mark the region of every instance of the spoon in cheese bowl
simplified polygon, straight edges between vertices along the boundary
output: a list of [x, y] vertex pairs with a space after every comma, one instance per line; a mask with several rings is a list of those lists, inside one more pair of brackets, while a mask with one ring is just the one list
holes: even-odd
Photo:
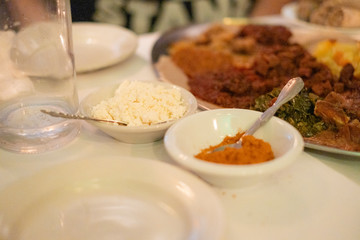
[[116, 120], [102, 119], [94, 118], [82, 115], [71, 114], [67, 114], [67, 113], [53, 111], [42, 109], [41, 112], [49, 115], [53, 117], [57, 117], [71, 119], [87, 120], [101, 122], [105, 122], [110, 123], [127, 126], [129, 124], [124, 122]]
[[303, 80], [299, 76], [294, 78], [290, 79], [287, 83], [282, 89], [274, 104], [265, 111], [251, 126], [248, 130], [246, 130], [239, 140], [236, 143], [224, 145], [214, 149], [213, 152], [221, 151], [228, 147], [237, 148], [242, 148], [242, 138], [248, 135], [252, 135], [275, 114], [278, 109], [284, 104], [293, 98], [301, 91], [304, 86]]
[[[49, 115], [53, 117], [57, 117], [71, 119], [84, 120], [100, 122], [104, 122], [121, 125], [126, 126], [129, 124], [123, 121], [107, 119], [103, 119], [95, 118], [77, 114], [70, 114], [62, 112], [59, 112], [42, 109], [41, 112]], [[170, 120], [168, 121], [167, 121], [158, 122], [154, 123], [148, 125], [160, 124], [172, 121]]]
[[[53, 111], [42, 109], [41, 112], [49, 115], [53, 117], [57, 117], [70, 119], [85, 120], [100, 122], [104, 122], [121, 125], [126, 126], [128, 125], [128, 123], [121, 121], [118, 120], [104, 119], [95, 118], [77, 114], [71, 114], [60, 112]], [[160, 124], [165, 123], [171, 121], [169, 120], [170, 121], [165, 121], [154, 123], [153, 123], [150, 125], [156, 124]]]

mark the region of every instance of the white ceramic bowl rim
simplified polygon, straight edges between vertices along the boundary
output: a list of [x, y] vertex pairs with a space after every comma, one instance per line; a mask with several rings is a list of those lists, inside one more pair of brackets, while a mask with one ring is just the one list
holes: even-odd
[[[188, 156], [182, 153], [176, 148], [172, 148], [172, 155], [177, 155], [176, 161], [180, 162], [186, 167], [193, 170], [198, 172], [211, 174], [231, 176], [248, 175], [258, 175], [263, 174], [267, 172], [272, 172], [277, 170], [283, 168], [283, 166], [290, 163], [288, 160], [290, 154], [296, 154], [300, 153], [303, 149], [304, 144], [303, 139], [301, 135], [296, 128], [291, 125], [285, 121], [277, 117], [273, 117], [270, 121], [276, 121], [289, 131], [290, 135], [293, 136], [293, 142], [291, 148], [292, 152], [288, 151], [282, 156], [274, 159], [270, 161], [256, 164], [246, 165], [230, 165], [213, 163], [198, 159], [193, 156]], [[165, 145], [170, 145], [174, 143], [168, 142], [172, 140], [169, 137], [172, 133], [182, 121], [192, 121], [193, 118], [197, 118], [199, 114], [213, 114], [209, 111], [216, 111], [220, 114], [231, 114], [230, 112], [237, 109], [216, 109], [217, 110], [212, 110], [200, 112], [186, 118], [179, 120], [177, 123], [170, 127], [166, 134], [164, 139]], [[250, 111], [255, 112], [255, 111], [243, 109], [238, 109], [240, 111]], [[261, 115], [261, 112], [258, 112], [259, 116]]]
[[[190, 115], [195, 112], [198, 106], [196, 98], [188, 91], [183, 88], [169, 83], [157, 81], [141, 80], [137, 80], [135, 81], [153, 83], [151, 84], [160, 85], [169, 88], [177, 89], [181, 92], [182, 97], [187, 105], [186, 111], [182, 117], [178, 119], [172, 119], [163, 123], [159, 123], [150, 125], [130, 126], [125, 126], [108, 123], [98, 122], [91, 122], [99, 126], [106, 124], [106, 126], [125, 132], [129, 132], [140, 131], [138, 132], [154, 131], [158, 129], [162, 129], [167, 128], [180, 119], [186, 116]], [[111, 84], [96, 90], [89, 94], [81, 101], [80, 108], [80, 112], [85, 115], [89, 115], [84, 106], [90, 98], [94, 96], [103, 90], [107, 89], [115, 91], [116, 89], [121, 83]]]

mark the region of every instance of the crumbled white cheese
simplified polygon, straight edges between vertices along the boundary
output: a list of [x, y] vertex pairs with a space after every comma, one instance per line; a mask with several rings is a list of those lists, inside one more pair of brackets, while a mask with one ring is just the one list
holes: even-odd
[[146, 125], [180, 118], [186, 113], [186, 106], [179, 90], [178, 89], [168, 88], [160, 85], [156, 85], [150, 82], [134, 81], [123, 81], [115, 92], [114, 97], [104, 100], [92, 108], [92, 115], [96, 118], [117, 120], [127, 122], [129, 126], [135, 126]]

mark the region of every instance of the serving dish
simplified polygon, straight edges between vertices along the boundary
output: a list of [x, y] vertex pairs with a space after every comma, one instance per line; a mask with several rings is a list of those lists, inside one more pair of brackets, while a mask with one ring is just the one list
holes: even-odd
[[274, 116], [254, 133], [255, 137], [270, 143], [276, 159], [261, 163], [241, 165], [228, 165], [209, 162], [195, 158], [194, 156], [210, 146], [216, 145], [221, 142], [225, 136], [233, 136], [248, 129], [251, 125], [261, 114], [261, 112], [243, 109], [217, 109], [197, 113], [178, 121], [166, 132], [164, 140], [165, 148], [173, 159], [179, 164], [198, 175], [213, 185], [218, 187], [227, 188], [237, 188], [254, 185], [262, 181], [266, 181], [266, 178], [283, 170], [297, 160], [303, 149], [304, 144], [303, 139], [299, 132], [292, 126], [288, 123]]
[[[128, 143], [147, 143], [156, 141], [162, 139], [167, 129], [179, 119], [175, 119], [164, 122], [149, 125], [131, 126], [124, 126], [101, 122], [89, 121], [88, 122], [107, 134], [120, 141]], [[92, 116], [92, 108], [102, 101], [113, 97], [116, 89], [118, 88], [119, 84], [113, 84], [101, 88], [89, 94], [81, 101], [80, 108], [81, 115]], [[178, 86], [169, 83], [157, 81], [151, 81], [155, 86], [159, 85], [167, 88], [179, 90], [186, 106], [186, 110], [183, 116], [184, 117], [191, 115], [197, 110], [197, 102], [195, 97], [188, 91]]]
[[[197, 36], [207, 29], [212, 23], [206, 24], [197, 24], [183, 27], [165, 32], [157, 41], [154, 45], [152, 51], [152, 60], [155, 70], [162, 81], [168, 82], [182, 87], [188, 90], [190, 90], [188, 83], [188, 78], [180, 68], [173, 63], [167, 52], [168, 47], [174, 42], [184, 38]], [[297, 27], [293, 28], [289, 27], [292, 33], [290, 41], [294, 41], [305, 47], [308, 51], [313, 52], [319, 42], [329, 39], [335, 39], [347, 43], [356, 42], [356, 37], [340, 33], [341, 32], [323, 32], [319, 34], [312, 29], [308, 28], [299, 28]], [[330, 147], [325, 147], [321, 145], [310, 143], [305, 143], [305, 147], [309, 148], [329, 152], [339, 153], [351, 156], [358, 156], [357, 152], [342, 150]], [[197, 101], [200, 108], [206, 110], [223, 108], [222, 107], [208, 102], [197, 97]], [[257, 23], [262, 24], [261, 18], [260, 20], [252, 21], [250, 20], [246, 23]], [[358, 34], [359, 38], [360, 34]]]
[[[153, 46], [151, 52], [151, 60], [156, 73], [162, 81], [177, 85], [187, 90], [191, 90], [188, 84], [188, 78], [178, 66], [172, 62], [169, 56], [168, 49], [172, 43], [183, 39], [196, 37], [209, 28], [209, 27], [215, 23], [205, 23], [201, 24], [195, 24], [176, 28], [163, 33]], [[310, 29], [302, 28], [290, 28], [293, 35], [290, 41], [294, 41], [302, 45], [311, 52], [315, 49], [316, 45], [321, 41], [328, 39], [336, 39], [345, 42], [354, 42], [354, 37], [339, 33], [325, 32], [320, 35]], [[210, 103], [197, 97], [198, 104], [201, 109], [205, 110], [222, 108], [223, 107]], [[245, 23], [264, 24], [263, 20], [259, 19], [244, 21], [241, 22]], [[360, 32], [359, 37], [360, 39]]]
[[181, 27], [179, 27], [169, 30], [162, 34], [158, 40], [157, 40], [152, 48], [151, 53], [151, 59], [153, 64], [157, 63], [162, 55], [168, 55], [168, 47], [173, 43], [180, 40], [181, 39], [188, 38], [192, 38], [197, 36], [206, 30], [212, 24], [208, 23], [204, 23], [202, 24], [194, 24]]
[[298, 7], [298, 3], [294, 2], [286, 4], [282, 7], [281, 11], [281, 15], [285, 18], [289, 20], [293, 23], [301, 27], [309, 28], [310, 29], [315, 31], [330, 32], [340, 33], [344, 34], [353, 35], [359, 37], [359, 33], [360, 29], [359, 27], [352, 27], [354, 28], [346, 27], [334, 27], [321, 25], [304, 21], [297, 16]]
[[325, 152], [337, 154], [341, 155], [345, 155], [351, 157], [360, 157], [360, 152], [353, 151], [349, 151], [336, 148], [324, 146], [318, 144], [310, 143], [305, 142], [305, 147], [311, 149]]
[[111, 24], [100, 23], [77, 22], [79, 23], [73, 23], [72, 30], [73, 28], [73, 34], [74, 54], [76, 73], [82, 73], [96, 70], [111, 66], [128, 58], [133, 55], [137, 47], [138, 41], [137, 35], [133, 32], [125, 28]]
[[162, 162], [148, 159], [119, 156], [115, 158], [103, 156], [96, 158], [84, 158], [65, 163], [59, 164], [13, 183], [1, 190], [0, 199], [0, 238], [6, 240], [55, 239], [59, 240], [76, 239], [171, 239], [179, 240], [190, 239], [195, 236], [199, 240], [219, 240], [223, 233], [224, 225], [224, 216], [222, 206], [217, 195], [209, 186], [198, 178], [178, 168]]

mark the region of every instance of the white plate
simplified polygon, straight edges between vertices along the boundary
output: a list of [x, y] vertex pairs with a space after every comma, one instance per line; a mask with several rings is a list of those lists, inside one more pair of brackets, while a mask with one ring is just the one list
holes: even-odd
[[316, 24], [304, 21], [304, 20], [299, 19], [297, 15], [298, 3], [294, 2], [295, 3], [289, 3], [283, 6], [281, 10], [281, 15], [286, 18], [292, 21], [293, 23], [303, 27], [309, 28], [313, 30], [329, 32], [338, 32], [344, 34], [355, 35], [359, 36], [359, 34], [360, 28], [349, 28], [333, 27]]
[[198, 178], [182, 170], [168, 164], [154, 160], [124, 157], [120, 157], [75, 160], [52, 168], [17, 182], [9, 186], [0, 193], [0, 239], [6, 240], [49, 239], [57, 240], [82, 239], [108, 239], [141, 240], [164, 239], [181, 240], [186, 239], [209, 240], [220, 239], [223, 234], [224, 222], [223, 210], [218, 197], [212, 189]]
[[79, 73], [96, 70], [113, 65], [130, 57], [135, 51], [137, 47], [138, 41], [137, 35], [128, 29], [116, 25], [101, 23], [81, 23], [73, 23], [73, 35], [74, 51], [76, 72]]
[[325, 152], [339, 154], [343, 155], [356, 157], [360, 157], [360, 152], [350, 151], [340, 149], [336, 148], [330, 147], [325, 146], [311, 143], [306, 143], [305, 141], [305, 147], [311, 149], [317, 150]]

